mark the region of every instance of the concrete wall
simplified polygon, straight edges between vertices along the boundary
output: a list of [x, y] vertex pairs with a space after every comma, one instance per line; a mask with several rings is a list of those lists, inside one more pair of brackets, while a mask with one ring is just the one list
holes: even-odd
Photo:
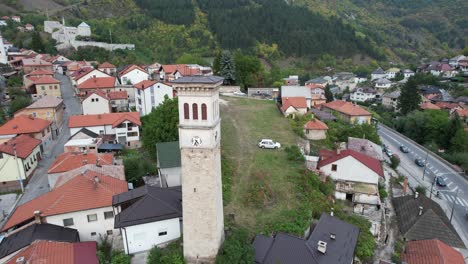
[[[150, 250], [154, 246], [163, 244], [176, 239], [180, 238], [181, 234], [180, 222], [179, 218], [174, 218], [156, 222], [148, 223], [122, 228], [121, 235], [122, 233], [124, 247], [126, 254], [132, 254], [138, 252]], [[159, 234], [162, 232], [167, 232], [167, 235]]]
[[39, 84], [34, 86], [36, 86], [36, 93], [38, 96], [42, 96], [49, 95], [61, 98], [62, 96], [61, 91], [60, 84]]
[[89, 46], [96, 47], [100, 47], [110, 51], [118, 49], [123, 49], [134, 50], [136, 45], [132, 44], [112, 44], [103, 42], [87, 41], [82, 41], [72, 40], [72, 41], [56, 45], [57, 50], [58, 49], [66, 49], [72, 47], [76, 49], [79, 47], [84, 47]]
[[312, 140], [321, 140], [326, 138], [326, 130], [312, 130], [304, 129], [304, 134], [307, 139]]
[[160, 169], [162, 177], [163, 176], [164, 176], [168, 185], [168, 187], [180, 186], [181, 184], [181, 167], [176, 167], [174, 168], [162, 168]]

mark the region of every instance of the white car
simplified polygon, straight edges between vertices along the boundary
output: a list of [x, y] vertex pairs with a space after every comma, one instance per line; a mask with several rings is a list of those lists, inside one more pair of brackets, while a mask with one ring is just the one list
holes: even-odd
[[246, 94], [242, 92], [238, 91], [237, 91], [233, 93], [234, 95], [239, 96], [246, 96]]
[[270, 139], [263, 139], [258, 143], [258, 147], [263, 148], [273, 149], [277, 149], [281, 147], [281, 144]]

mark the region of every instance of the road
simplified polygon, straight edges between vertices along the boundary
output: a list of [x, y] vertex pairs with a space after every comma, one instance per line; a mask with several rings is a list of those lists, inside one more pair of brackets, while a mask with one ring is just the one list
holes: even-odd
[[[426, 187], [428, 197], [432, 186], [433, 190], [432, 199], [439, 203], [450, 219], [453, 207], [453, 218], [452, 223], [462, 238], [466, 246], [468, 246], [468, 220], [465, 215], [468, 211], [468, 181], [458, 172], [441, 161], [429, 153], [429, 154], [419, 145], [405, 139], [402, 135], [395, 131], [379, 125], [379, 134], [383, 143], [387, 145], [393, 153], [396, 153], [400, 158], [401, 162], [397, 170], [401, 174], [407, 176], [410, 186], [415, 187], [419, 185]], [[448, 186], [440, 187], [433, 183], [435, 176], [443, 177]], [[415, 158], [427, 159], [425, 168], [415, 165]], [[410, 149], [410, 153], [404, 153], [399, 150], [400, 145], [405, 145]], [[435, 197], [436, 191], [439, 191], [439, 197]]]
[[25, 189], [25, 191], [18, 204], [22, 204], [35, 198], [49, 191], [47, 176], [47, 170], [57, 156], [63, 153], [64, 145], [70, 136], [70, 131], [68, 127], [68, 120], [70, 115], [82, 114], [81, 105], [75, 96], [74, 90], [68, 77], [61, 75], [56, 75], [55, 78], [61, 81], [61, 88], [62, 98], [66, 107], [63, 120], [62, 128], [57, 139], [54, 140], [51, 148], [46, 149], [43, 154], [43, 158], [39, 163], [31, 179]]

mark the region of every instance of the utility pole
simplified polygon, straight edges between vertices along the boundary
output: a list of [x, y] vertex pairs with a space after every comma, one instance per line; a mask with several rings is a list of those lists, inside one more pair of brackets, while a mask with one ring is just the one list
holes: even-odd
[[426, 157], [424, 163], [423, 177], [422, 179], [424, 182], [425, 173], [427, 165], [428, 154], [429, 154], [427, 150], [426, 155]]
[[16, 149], [16, 144], [13, 144], [13, 148], [14, 152], [16, 165], [17, 165], [19, 182], [21, 187], [22, 193], [24, 193], [24, 188], [21, 172], [20, 167], [18, 163], [18, 161]]
[[453, 216], [455, 204], [456, 201], [458, 196], [459, 189], [458, 188], [453, 202], [450, 218], [450, 223], [451, 223]]

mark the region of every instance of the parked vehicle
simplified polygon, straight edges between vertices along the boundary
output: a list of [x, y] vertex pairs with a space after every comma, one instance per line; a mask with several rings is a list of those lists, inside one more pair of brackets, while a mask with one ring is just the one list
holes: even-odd
[[423, 159], [419, 158], [418, 157], [415, 161], [416, 164], [420, 167], [424, 167], [425, 165], [425, 163]]
[[435, 180], [435, 181], [437, 185], [442, 187], [446, 187], [447, 185], [445, 181], [442, 177], [438, 176], [437, 176]]
[[409, 153], [410, 151], [408, 147], [402, 145], [401, 144], [400, 149], [403, 153]]
[[242, 92], [238, 91], [237, 91], [233, 93], [234, 95], [239, 96], [246, 96], [246, 94]]
[[258, 143], [258, 147], [263, 148], [273, 149], [277, 149], [281, 147], [281, 144], [270, 139], [263, 139]]
[[388, 157], [392, 157], [393, 155], [393, 153], [390, 149], [386, 148], [385, 152]]

